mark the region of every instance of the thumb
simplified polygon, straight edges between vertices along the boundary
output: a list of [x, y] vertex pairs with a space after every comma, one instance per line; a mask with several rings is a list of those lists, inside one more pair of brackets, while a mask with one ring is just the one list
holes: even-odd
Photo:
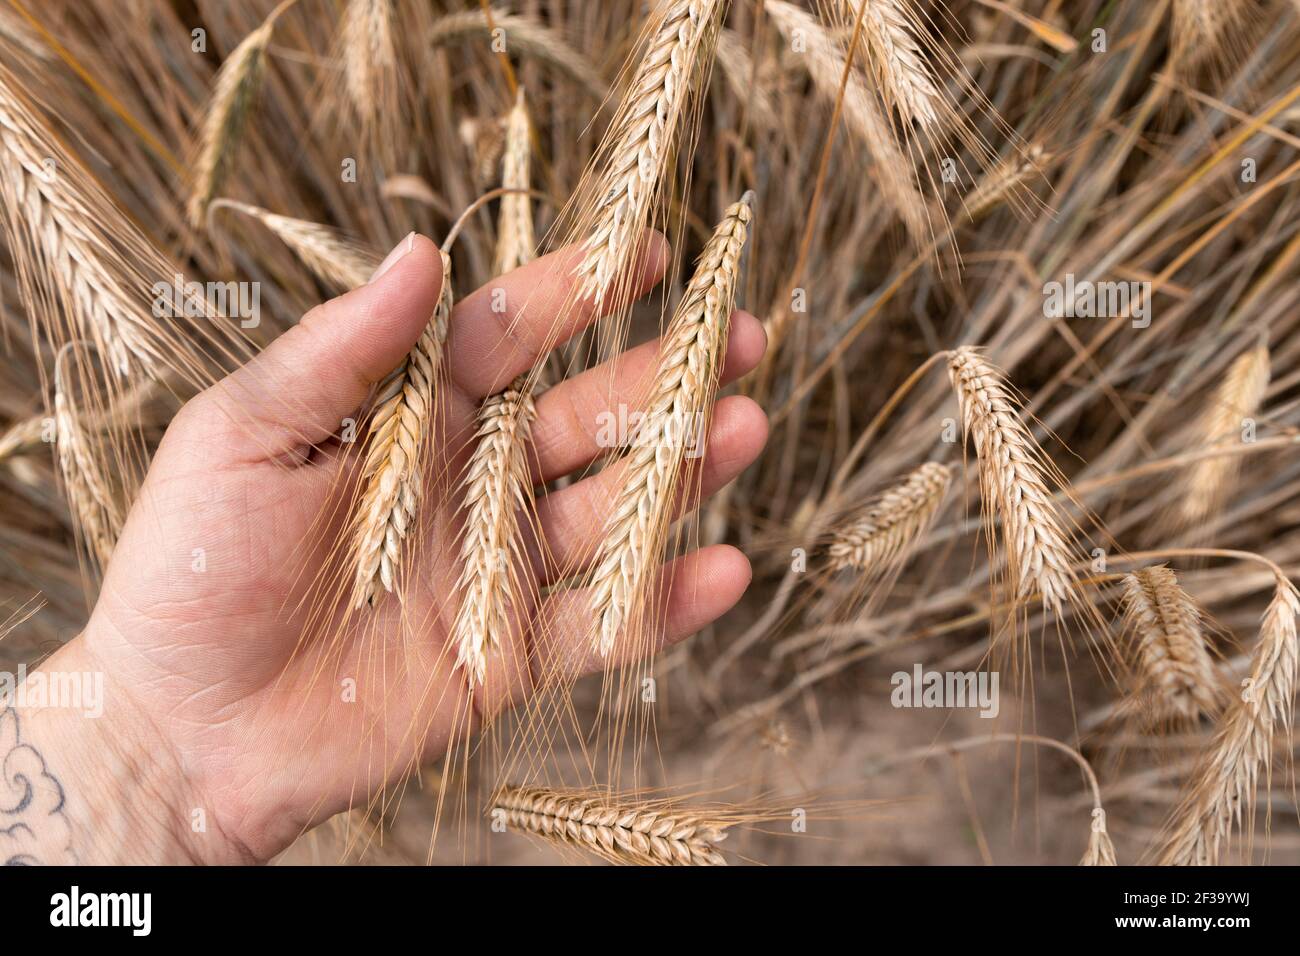
[[319, 442], [338, 431], [344, 418], [356, 412], [372, 387], [400, 363], [418, 339], [433, 314], [441, 293], [443, 274], [440, 250], [430, 239], [411, 233], [392, 250], [368, 284], [316, 307], [254, 359], [192, 400], [185, 410], [186, 428], [196, 430], [203, 439], [221, 441], [239, 461], [254, 462], [282, 459], [288, 452]]

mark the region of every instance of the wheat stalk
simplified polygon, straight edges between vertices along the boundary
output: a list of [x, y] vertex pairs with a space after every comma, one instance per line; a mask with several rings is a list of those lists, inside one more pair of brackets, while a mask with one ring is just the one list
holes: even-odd
[[673, 808], [665, 804], [622, 804], [588, 792], [555, 790], [538, 787], [507, 787], [493, 805], [493, 813], [511, 827], [562, 845], [585, 849], [610, 862], [625, 865], [727, 865], [716, 847], [732, 822], [723, 817]]
[[828, 548], [828, 566], [834, 571], [853, 568], [869, 579], [876, 579], [901, 565], [909, 550], [926, 530], [946, 495], [952, 476], [950, 466], [932, 462], [920, 466], [835, 530]]
[[[96, 215], [90, 202], [77, 191], [72, 164], [61, 163], [63, 156], [44, 131], [43, 124], [14, 92], [10, 73], [0, 74], [0, 191], [11, 252], [15, 257], [30, 253], [60, 293], [60, 298], [78, 333], [90, 339], [115, 373], [126, 377], [135, 367], [155, 376], [160, 363], [156, 338], [148, 317], [105, 264], [112, 255], [96, 228]], [[30, 273], [18, 270], [26, 282]]]
[[75, 400], [65, 385], [63, 371], [67, 350], [76, 343], [68, 343], [55, 365], [54, 410], [57, 458], [71, 511], [98, 567], [106, 567], [123, 524], [122, 511], [80, 424]]
[[199, 229], [205, 221], [208, 206], [220, 190], [232, 166], [252, 106], [260, 86], [266, 52], [278, 15], [294, 1], [284, 0], [259, 27], [243, 39], [222, 65], [216, 76], [211, 96], [205, 109], [197, 140], [192, 186], [187, 205], [187, 216], [191, 228]]
[[450, 256], [443, 252], [443, 288], [432, 318], [402, 365], [385, 379], [376, 395], [367, 437], [367, 450], [362, 474], [363, 488], [354, 523], [355, 581], [353, 591], [353, 606], [373, 605], [384, 592], [395, 590], [404, 542], [415, 526], [422, 481], [421, 465], [433, 431], [437, 384], [452, 305]]
[[1216, 673], [1203, 632], [1201, 611], [1180, 585], [1173, 571], [1163, 565], [1138, 570], [1124, 576], [1122, 598], [1126, 629], [1132, 634], [1139, 666], [1159, 711], [1182, 719], [1195, 720], [1202, 714], [1213, 715], [1221, 710]]
[[870, 65], [885, 99], [907, 120], [924, 127], [937, 127], [940, 123], [939, 109], [942, 105], [942, 97], [934, 75], [916, 35], [915, 14], [904, 0], [839, 0], [852, 23], [862, 3], [867, 4], [863, 15], [863, 28]]
[[209, 212], [224, 208], [237, 211], [262, 223], [282, 241], [312, 273], [326, 283], [341, 290], [349, 290], [367, 284], [380, 262], [372, 253], [341, 237], [337, 231], [317, 223], [276, 214], [257, 206], [223, 198], [211, 202]]
[[[582, 86], [597, 100], [603, 100], [607, 91], [607, 85], [589, 59], [562, 40], [553, 32], [535, 20], [494, 8], [491, 13], [492, 25], [502, 31], [507, 48], [528, 55], [553, 67]], [[427, 35], [428, 44], [435, 48], [454, 44], [468, 37], [483, 34], [488, 28], [487, 16], [482, 9], [471, 9], [444, 15], [434, 22]]]
[[1076, 578], [1071, 566], [1066, 525], [1045, 482], [1044, 455], [1023, 422], [1000, 373], [970, 347], [956, 349], [949, 357], [949, 376], [957, 395], [965, 434], [975, 447], [982, 495], [989, 520], [1000, 518], [1008, 571], [1019, 599], [1038, 592], [1045, 608], [1058, 612], [1076, 591]]
[[622, 482], [606, 524], [592, 583], [597, 648], [607, 657], [619, 632], [628, 624], [658, 563], [670, 521], [670, 510], [691, 431], [702, 441], [705, 412], [716, 383], [726, 344], [727, 331], [740, 270], [740, 260], [752, 215], [752, 194], [748, 194], [727, 210], [700, 257], [691, 280], [663, 338], [661, 355], [644, 411], [644, 420], [622, 462]]
[[1300, 595], [1289, 581], [1278, 576], [1273, 597], [1263, 617], [1250, 675], [1239, 701], [1223, 718], [1213, 746], [1176, 813], [1159, 858], [1162, 865], [1215, 865], [1231, 843], [1234, 830], [1243, 827], [1243, 820], [1253, 820], [1256, 786], [1261, 770], [1269, 771], [1275, 732], [1290, 732], [1298, 667], [1297, 617], [1300, 613]]
[[520, 87], [514, 107], [510, 111], [506, 124], [502, 179], [502, 188], [515, 191], [502, 196], [498, 224], [498, 235], [494, 258], [494, 275], [501, 276], [532, 259], [536, 248], [530, 199], [525, 191], [531, 186], [530, 164], [531, 152], [529, 121], [524, 90]]
[[[1244, 420], [1258, 412], [1266, 395], [1270, 374], [1269, 348], [1261, 344], [1238, 356], [1230, 366], [1223, 381], [1200, 420], [1196, 434], [1196, 443], [1203, 447], [1213, 445], [1240, 433]], [[1184, 527], [1200, 525], [1219, 511], [1233, 486], [1242, 460], [1234, 454], [1200, 459], [1191, 469], [1179, 511], [1180, 524]]]
[[806, 11], [782, 0], [767, 0], [765, 7], [782, 33], [790, 40], [800, 36], [806, 44], [807, 66], [814, 86], [824, 99], [835, 103], [843, 87], [842, 107], [847, 126], [867, 150], [873, 161], [873, 173], [881, 185], [883, 197], [899, 216], [916, 242], [923, 243], [930, 232], [925, 202], [912, 176], [912, 164], [899, 144], [893, 131], [860, 79], [850, 71], [846, 78], [845, 58], [834, 38]]
[[594, 221], [586, 239], [584, 256], [574, 272], [578, 279], [578, 294], [600, 306], [634, 253], [675, 152], [700, 79], [711, 59], [725, 2], [721, 0], [663, 0], [653, 27], [650, 41], [636, 69], [605, 141], [597, 178], [588, 190], [598, 198]]

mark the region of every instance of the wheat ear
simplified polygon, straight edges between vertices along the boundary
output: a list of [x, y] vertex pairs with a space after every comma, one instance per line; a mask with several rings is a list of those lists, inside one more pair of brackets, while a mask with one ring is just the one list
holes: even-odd
[[706, 409], [715, 388], [726, 345], [727, 332], [740, 270], [740, 260], [752, 215], [752, 192], [727, 210], [700, 257], [691, 280], [663, 338], [661, 355], [644, 411], [644, 419], [622, 463], [621, 486], [606, 524], [592, 582], [597, 648], [606, 657], [641, 601], [660, 559], [688, 440], [696, 435], [702, 441]]
[[364, 129], [373, 128], [381, 110], [389, 106], [388, 95], [393, 90], [393, 78], [397, 65], [394, 12], [391, 0], [349, 0], [340, 23], [344, 86], [348, 98]]
[[835, 530], [828, 551], [828, 566], [834, 571], [852, 568], [869, 580], [876, 580], [900, 566], [911, 548], [926, 530], [944, 499], [952, 479], [952, 469], [946, 465], [930, 462], [914, 470], [902, 481], [890, 488]]
[[958, 398], [964, 431], [976, 452], [982, 496], [989, 521], [1000, 518], [1008, 571], [1019, 599], [1038, 592], [1045, 608], [1056, 611], [1075, 594], [1076, 577], [1071, 567], [1068, 526], [1054, 502], [1045, 480], [1044, 455], [1024, 423], [1000, 373], [974, 350], [965, 346], [954, 351], [949, 358], [949, 374]]
[[64, 383], [63, 368], [68, 351], [75, 343], [69, 343], [61, 353], [55, 367], [54, 408], [57, 458], [70, 508], [83, 538], [99, 568], [106, 567], [123, 524], [122, 511], [80, 424], [75, 400]]
[[432, 318], [403, 364], [386, 378], [377, 393], [367, 435], [367, 450], [362, 475], [363, 488], [354, 523], [355, 578], [352, 601], [356, 608], [375, 603], [383, 593], [395, 590], [405, 540], [415, 527], [423, 474], [420, 468], [434, 428], [436, 390], [452, 306], [450, 257], [443, 252], [443, 288]]
[[[486, 400], [478, 411], [477, 443], [463, 483], [466, 513], [461, 548], [460, 606], [453, 626], [452, 641], [457, 650], [457, 662], [480, 685], [484, 680], [487, 648], [500, 648], [508, 629], [510, 610], [519, 608], [524, 597], [516, 569], [526, 565], [521, 550], [519, 514], [532, 506], [527, 449], [536, 410], [528, 373], [518, 377], [505, 391]], [[532, 259], [535, 245], [531, 207], [527, 194], [506, 194], [501, 203], [495, 261], [498, 276]], [[522, 86], [508, 120], [502, 186], [513, 189], [527, 189], [530, 184], [530, 131]]]
[[[1268, 387], [1270, 375], [1270, 360], [1268, 347], [1261, 345], [1238, 356], [1230, 366], [1224, 379], [1198, 424], [1196, 439], [1198, 446], [1210, 446], [1240, 434], [1244, 419], [1251, 417], [1260, 409]], [[1219, 511], [1232, 488], [1240, 468], [1241, 457], [1235, 454], [1200, 459], [1191, 469], [1179, 512], [1181, 527], [1192, 527], [1202, 524]]]
[[503, 161], [502, 188], [515, 191], [502, 196], [498, 222], [498, 233], [494, 259], [494, 275], [501, 276], [533, 258], [536, 246], [530, 198], [525, 192], [531, 185], [530, 161], [531, 157], [530, 128], [524, 90], [520, 86], [515, 104], [507, 117]]
[[1100, 807], [1095, 807], [1093, 811], [1093, 820], [1086, 851], [1079, 863], [1080, 866], [1117, 866], [1117, 860], [1114, 846], [1107, 832], [1105, 811]]
[[1146, 688], [1159, 714], [1193, 721], [1202, 715], [1216, 715], [1222, 708], [1216, 671], [1206, 641], [1200, 609], [1179, 584], [1174, 571], [1162, 565], [1138, 570], [1124, 576], [1122, 598], [1125, 628], [1132, 638], [1134, 654]]
[[715, 845], [723, 840], [732, 821], [702, 813], [678, 809], [662, 804], [622, 804], [588, 792], [555, 790], [537, 787], [507, 787], [493, 804], [493, 814], [503, 817], [505, 825], [562, 845], [585, 849], [610, 862], [625, 865], [727, 865]]
[[1234, 831], [1253, 819], [1256, 787], [1261, 770], [1270, 769], [1274, 735], [1290, 731], [1300, 654], [1297, 645], [1297, 617], [1300, 613], [1300, 595], [1289, 581], [1278, 576], [1273, 597], [1263, 617], [1249, 680], [1244, 683], [1241, 698], [1223, 718], [1216, 738], [1189, 791], [1178, 807], [1159, 858], [1162, 865], [1216, 865], [1231, 843]]
[[929, 236], [929, 222], [925, 201], [918, 189], [912, 174], [913, 165], [899, 143], [888, 121], [874, 102], [870, 92], [856, 75], [850, 72], [845, 83], [845, 58], [836, 40], [806, 11], [782, 0], [767, 0], [765, 6], [779, 29], [787, 38], [802, 37], [806, 45], [807, 66], [814, 86], [823, 99], [834, 102], [838, 99], [843, 85], [842, 107], [846, 124], [874, 160], [872, 171], [882, 188], [882, 196], [903, 222], [915, 242], [924, 243]]
[[757, 80], [753, 61], [742, 37], [730, 29], [722, 29], [719, 34], [716, 51], [716, 58], [724, 79], [736, 100], [752, 109], [754, 124], [763, 129], [771, 129], [777, 126], [777, 113], [773, 98], [766, 86]]
[[[42, 123], [16, 94], [8, 71], [0, 73], [0, 193], [11, 252], [17, 258], [30, 253], [57, 290], [77, 333], [89, 339], [117, 375], [129, 375], [134, 366], [153, 376], [160, 365], [156, 337], [149, 317], [104, 264], [110, 252], [96, 229], [96, 213], [76, 188], [72, 167], [63, 164]], [[30, 274], [19, 268], [20, 277], [26, 282]], [[53, 158], [57, 172], [48, 165]]]
[[[492, 24], [503, 32], [508, 49], [522, 53], [547, 64], [581, 85], [597, 100], [603, 100], [607, 91], [607, 85], [589, 59], [562, 40], [552, 31], [535, 20], [492, 8]], [[485, 34], [489, 20], [482, 9], [470, 9], [444, 15], [434, 22], [426, 37], [433, 48], [459, 43], [468, 37]]]
[[1244, 0], [1173, 0], [1171, 32], [1172, 36], [1171, 60], [1182, 69], [1189, 69], [1218, 58], [1235, 42], [1244, 24], [1249, 5]]
[[964, 222], [977, 223], [1005, 198], [1013, 196], [1030, 177], [1040, 172], [1053, 158], [1040, 144], [1031, 144], [1026, 150], [1000, 162], [982, 178], [976, 187], [964, 198], [959, 215]]
[[613, 289], [614, 279], [622, 273], [636, 249], [673, 157], [697, 90], [711, 60], [725, 0], [665, 0], [660, 5], [647, 47], [637, 67], [601, 151], [599, 174], [589, 191], [598, 198], [593, 223], [586, 239], [585, 255], [575, 270], [579, 293], [599, 305]]
[[940, 125], [939, 109], [942, 105], [942, 97], [933, 71], [922, 49], [916, 33], [915, 14], [908, 5], [907, 0], [839, 0], [851, 24], [857, 16], [860, 4], [866, 2], [866, 8], [863, 14], [863, 29], [870, 66], [885, 99], [905, 119], [926, 128]]
[[187, 215], [190, 226], [196, 230], [204, 224], [208, 206], [220, 191], [234, 161], [247, 119], [260, 87], [266, 51], [271, 39], [276, 18], [293, 0], [284, 0], [261, 25], [242, 40], [222, 65], [216, 76], [212, 93], [204, 113], [197, 140], [192, 186], [187, 205]]
[[380, 261], [373, 253], [341, 237], [337, 231], [317, 223], [276, 214], [257, 206], [223, 198], [212, 202], [208, 211], [213, 212], [223, 208], [235, 211], [259, 221], [278, 237], [312, 273], [324, 282], [341, 290], [349, 290], [367, 284]]

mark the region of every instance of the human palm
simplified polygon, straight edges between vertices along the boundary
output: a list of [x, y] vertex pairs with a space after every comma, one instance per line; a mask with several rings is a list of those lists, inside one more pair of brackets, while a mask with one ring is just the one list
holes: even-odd
[[[583, 592], [558, 590], [536, 607], [521, 607], [509, 642], [489, 654], [485, 683], [473, 688], [448, 645], [457, 599], [461, 474], [472, 450], [476, 406], [533, 364], [546, 345], [574, 334], [596, 317], [588, 304], [566, 312], [573, 254], [564, 251], [529, 264], [459, 302], [451, 317], [434, 478], [424, 487], [418, 550], [411, 558], [401, 596], [385, 595], [373, 609], [352, 610], [346, 573], [339, 576], [359, 446], [334, 441], [346, 419], [357, 417], [373, 385], [402, 360], [432, 313], [441, 285], [440, 255], [429, 240], [408, 236], [367, 285], [314, 310], [252, 362], [186, 405], [164, 437], [118, 543], [83, 642], [84, 651], [107, 676], [107, 706], [130, 716], [124, 725], [153, 738], [187, 783], [187, 799], [208, 816], [237, 856], [267, 859], [308, 826], [366, 798], [468, 732], [467, 714], [477, 723], [528, 694], [542, 674], [597, 669]], [[636, 402], [654, 366], [657, 343], [648, 343], [539, 395], [532, 458], [537, 483], [582, 470], [599, 456], [600, 413]], [[542, 546], [530, 548], [530, 577], [548, 584], [558, 567], [571, 571], [592, 560], [617, 473], [604, 470], [539, 499], [536, 520]], [[749, 583], [748, 562], [734, 549], [714, 546], [683, 557], [661, 589], [663, 642], [678, 641], [727, 611]], [[734, 477], [757, 456], [767, 433], [763, 414], [748, 398], [732, 397], [718, 403], [697, 483], [706, 495]], [[735, 314], [723, 379], [745, 373], [761, 358], [764, 338], [753, 316]], [[663, 242], [653, 236], [636, 267], [631, 286], [644, 293], [663, 273]]]

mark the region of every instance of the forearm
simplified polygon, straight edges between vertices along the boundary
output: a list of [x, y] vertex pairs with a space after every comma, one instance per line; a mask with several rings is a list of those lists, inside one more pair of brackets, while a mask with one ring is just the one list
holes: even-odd
[[85, 652], [78, 638], [31, 673], [20, 686], [6, 681], [7, 698], [0, 703], [0, 861], [21, 864], [161, 864], [242, 862], [225, 841], [208, 829], [202, 805], [188, 795], [183, 773], [170, 749]]

